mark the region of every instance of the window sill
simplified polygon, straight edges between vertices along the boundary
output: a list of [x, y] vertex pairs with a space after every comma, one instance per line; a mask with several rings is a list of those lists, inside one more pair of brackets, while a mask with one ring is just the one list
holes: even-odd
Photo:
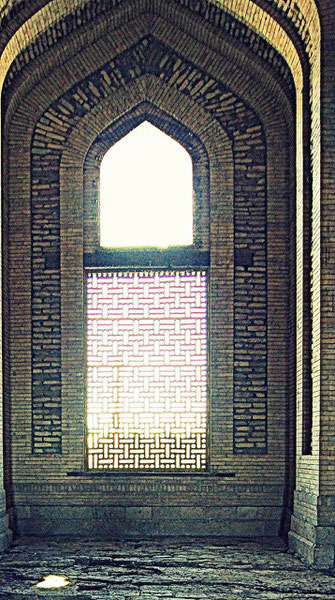
[[85, 253], [84, 258], [84, 266], [87, 268], [107, 267], [118, 268], [141, 268], [145, 267], [158, 268], [182, 268], [189, 267], [193, 268], [200, 267], [207, 267], [210, 263], [210, 257], [209, 252], [201, 250], [194, 249], [194, 247], [180, 247], [165, 249], [150, 248], [132, 249], [111, 249], [99, 250], [93, 253]]

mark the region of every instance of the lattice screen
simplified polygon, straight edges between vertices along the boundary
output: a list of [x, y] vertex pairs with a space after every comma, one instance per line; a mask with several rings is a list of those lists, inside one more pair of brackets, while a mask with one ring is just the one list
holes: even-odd
[[92, 469], [203, 469], [206, 465], [207, 362], [206, 339], [206, 272], [182, 271], [89, 273], [87, 279], [87, 437], [88, 467]]

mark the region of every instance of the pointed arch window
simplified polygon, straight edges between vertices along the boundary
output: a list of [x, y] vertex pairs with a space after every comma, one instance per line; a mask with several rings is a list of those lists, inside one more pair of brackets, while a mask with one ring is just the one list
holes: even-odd
[[177, 142], [147, 121], [144, 121], [108, 150], [101, 163], [100, 178], [100, 243], [102, 247], [162, 247], [191, 245], [193, 241], [193, 191], [192, 160], [188, 152]]
[[[174, 269], [154, 263], [158, 253], [161, 259], [171, 246], [190, 247], [193, 243], [193, 187], [192, 160], [188, 152], [177, 142], [145, 120], [107, 151], [101, 163], [100, 180], [100, 246], [108, 251], [110, 261], [106, 268], [89, 268], [87, 273], [87, 465], [89, 469], [135, 471], [204, 470], [207, 466], [207, 275], [206, 269], [189, 265]], [[131, 259], [145, 248], [146, 268], [131, 268], [132, 264], [121, 265], [114, 257], [125, 249], [130, 249]]]

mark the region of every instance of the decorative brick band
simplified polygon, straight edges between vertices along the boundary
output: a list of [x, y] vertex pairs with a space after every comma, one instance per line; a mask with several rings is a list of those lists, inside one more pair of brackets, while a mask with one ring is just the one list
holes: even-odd
[[[220, 504], [229, 506], [233, 498], [237, 500], [237, 505], [241, 498], [254, 502], [257, 496], [262, 498], [267, 497], [270, 507], [277, 504], [282, 490], [280, 486], [264, 484], [237, 484], [232, 480], [224, 481], [209, 477], [203, 478], [194, 475], [191, 480], [184, 481], [177, 477], [166, 480], [163, 476], [158, 479], [157, 475], [152, 481], [148, 478], [141, 477], [141, 482], [136, 478], [128, 476], [107, 478], [103, 476], [103, 481], [91, 479], [90, 484], [90, 493], [99, 497], [105, 493], [106, 502], [111, 504], [119, 503], [122, 497], [135, 499], [135, 504], [143, 502], [146, 495], [152, 505], [160, 503], [160, 494], [171, 499], [171, 494], [180, 494], [184, 505], [195, 503], [209, 505], [209, 497], [212, 496], [216, 500], [220, 499]], [[34, 496], [47, 498], [56, 494], [62, 498], [62, 502], [67, 503], [67, 498], [74, 495], [78, 501], [78, 497], [87, 492], [87, 481], [82, 482], [73, 479], [65, 483], [29, 482], [15, 485], [15, 496], [21, 500], [20, 504], [26, 503], [26, 498]], [[42, 503], [47, 505], [47, 500]]]
[[51, 105], [36, 125], [32, 146], [32, 302], [33, 432], [33, 451], [40, 453], [61, 453], [61, 326], [60, 303], [61, 281], [60, 276], [59, 169], [63, 148], [68, 136], [81, 119], [104, 98], [112, 94], [114, 90], [129, 83], [140, 75], [150, 74], [189, 97], [212, 115], [227, 133], [232, 142], [234, 157], [234, 178], [235, 280], [234, 303], [235, 310], [234, 385], [234, 451], [240, 453], [266, 453], [267, 322], [266, 257], [266, 195], [265, 142], [262, 126], [256, 114], [224, 85], [217, 81], [149, 35], [77, 84]]

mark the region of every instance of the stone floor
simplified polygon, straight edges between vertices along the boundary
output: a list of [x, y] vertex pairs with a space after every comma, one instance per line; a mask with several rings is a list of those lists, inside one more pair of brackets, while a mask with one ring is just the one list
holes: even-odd
[[[0, 600], [9, 600], [51, 598], [78, 600], [236, 600], [298, 600], [335, 599], [335, 578], [328, 574], [312, 570], [287, 553], [280, 541], [266, 542], [238, 542], [230, 540], [181, 540], [110, 542], [45, 541], [34, 539], [24, 539], [17, 542], [0, 560]], [[39, 589], [34, 586], [49, 574], [65, 576], [70, 580], [71, 584], [58, 590]]]

